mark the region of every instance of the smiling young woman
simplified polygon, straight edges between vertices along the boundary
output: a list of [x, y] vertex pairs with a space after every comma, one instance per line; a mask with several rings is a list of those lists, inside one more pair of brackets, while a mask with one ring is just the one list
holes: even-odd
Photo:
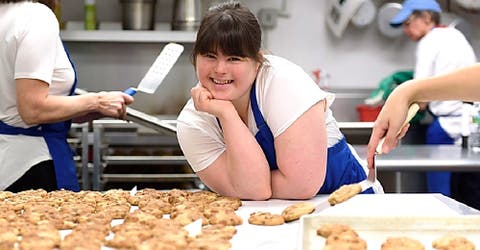
[[[190, 165], [200, 178], [210, 189], [223, 195], [239, 197], [243, 199], [263, 200], [271, 198], [296, 199], [308, 199], [319, 193], [331, 193], [342, 185], [363, 181], [366, 177], [365, 170], [340, 131], [329, 107], [333, 101], [333, 94], [322, 91], [302, 68], [283, 58], [271, 55], [264, 55], [261, 49], [261, 29], [256, 17], [248, 8], [237, 2], [230, 1], [212, 7], [202, 20], [192, 54], [192, 60], [199, 81], [191, 91], [191, 98], [181, 112], [177, 120], [177, 134], [180, 145]], [[374, 193], [372, 188], [365, 193]]]

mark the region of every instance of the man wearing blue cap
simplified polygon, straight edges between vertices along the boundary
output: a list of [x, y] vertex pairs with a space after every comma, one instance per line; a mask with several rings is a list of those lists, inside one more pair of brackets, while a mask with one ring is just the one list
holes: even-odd
[[[390, 22], [390, 26], [402, 28], [404, 33], [412, 40], [418, 42], [416, 52], [416, 63], [414, 73], [414, 78], [418, 79], [447, 73], [459, 68], [471, 65], [476, 62], [476, 57], [472, 48], [462, 33], [454, 28], [444, 26], [440, 26], [440, 13], [442, 12], [439, 4], [434, 0], [407, 0], [402, 4], [402, 8]], [[421, 105], [423, 109], [428, 108], [434, 118], [433, 122], [429, 126], [426, 133], [426, 144], [460, 144], [461, 140], [460, 130], [461, 127], [462, 101], [435, 101]], [[449, 172], [436, 172], [432, 173], [427, 173], [428, 192], [442, 193], [447, 196], [451, 196], [450, 185], [451, 181]], [[463, 185], [467, 185], [466, 182], [460, 181], [457, 185], [456, 180], [466, 174], [454, 174], [452, 177], [452, 196], [456, 198], [463, 195], [458, 193], [468, 192]]]

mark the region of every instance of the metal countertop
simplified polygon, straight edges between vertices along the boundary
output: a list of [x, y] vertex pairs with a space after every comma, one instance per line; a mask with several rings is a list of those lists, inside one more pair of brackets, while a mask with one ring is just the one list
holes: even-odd
[[[480, 153], [475, 153], [454, 145], [400, 145], [388, 154], [378, 155], [376, 157], [375, 163], [379, 170], [388, 171], [470, 171], [480, 171]], [[354, 145], [353, 146], [361, 158], [365, 159], [367, 151], [367, 145]]]

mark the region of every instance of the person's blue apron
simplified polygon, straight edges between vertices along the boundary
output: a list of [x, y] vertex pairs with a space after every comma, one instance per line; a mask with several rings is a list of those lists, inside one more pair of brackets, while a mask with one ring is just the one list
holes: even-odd
[[[439, 172], [426, 172], [427, 182], [427, 188], [428, 192], [433, 193], [441, 193], [446, 196], [451, 196], [451, 185], [450, 187], [451, 179], [451, 172], [447, 171], [443, 171]], [[435, 118], [434, 120], [428, 128], [426, 134], [426, 144], [430, 145], [447, 144], [454, 144], [454, 139], [451, 138], [440, 125], [438, 118]]]
[[[0, 121], [0, 134], [17, 135], [40, 136], [44, 138], [46, 142], [54, 164], [57, 184], [58, 189], [63, 189], [75, 191], [79, 191], [80, 190], [73, 157], [74, 153], [70, 147], [66, 139], [71, 125], [71, 120], [48, 124], [43, 124], [28, 128], [21, 128], [8, 125]], [[65, 48], [65, 51], [75, 73], [75, 81], [70, 91], [69, 95], [73, 95], [77, 82], [76, 70], [72, 61], [71, 60], [67, 50]]]
[[[329, 194], [346, 184], [356, 183], [366, 179], [366, 174], [363, 168], [351, 152], [344, 138], [327, 150], [327, 168], [325, 180], [318, 194]], [[261, 147], [267, 159], [271, 170], [278, 169], [274, 144], [274, 138], [272, 133], [268, 126], [265, 122], [257, 103], [256, 96], [255, 84], [253, 84], [250, 95], [250, 99], [252, 110], [258, 131], [254, 136]], [[370, 188], [362, 193], [374, 193], [372, 188]]]

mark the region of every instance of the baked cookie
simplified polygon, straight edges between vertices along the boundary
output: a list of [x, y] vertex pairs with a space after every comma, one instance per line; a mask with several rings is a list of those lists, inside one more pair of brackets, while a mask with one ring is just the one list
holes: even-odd
[[214, 225], [220, 224], [223, 225], [228, 226], [232, 226], [241, 225], [243, 222], [242, 218], [236, 214], [232, 211], [224, 211], [213, 213], [212, 213], [208, 219], [209, 224]]
[[432, 247], [436, 249], [443, 250], [473, 250], [475, 249], [475, 245], [470, 241], [464, 237], [455, 235], [447, 235], [433, 241], [432, 243]]
[[222, 239], [229, 240], [235, 235], [237, 231], [235, 227], [233, 226], [226, 226], [219, 224], [215, 225], [208, 225], [202, 228], [201, 234], [205, 236], [209, 236], [214, 235], [214, 236]]
[[276, 214], [272, 214], [269, 212], [255, 212], [250, 214], [248, 221], [250, 224], [271, 226], [280, 225], [285, 223], [283, 216]]
[[361, 192], [361, 185], [357, 183], [353, 183], [355, 184], [344, 185], [342, 186], [331, 194], [329, 195], [328, 200], [329, 202], [332, 206], [340, 203], [347, 200], [352, 197]]
[[300, 202], [302, 203], [297, 203], [289, 206], [283, 210], [282, 215], [283, 219], [284, 218], [285, 222], [288, 222], [293, 221], [298, 219], [303, 215], [312, 213], [315, 209], [315, 207], [313, 203], [309, 202]]
[[381, 248], [381, 250], [423, 250], [425, 249], [424, 245], [420, 242], [418, 240], [407, 237], [388, 237], [386, 241], [382, 243]]
[[355, 231], [351, 230], [347, 231], [335, 234], [331, 234], [327, 239], [326, 241], [326, 245], [324, 249], [337, 249], [360, 250], [366, 250], [367, 248], [367, 244], [365, 240], [361, 239]]
[[347, 231], [351, 231], [353, 230], [350, 226], [342, 224], [325, 224], [323, 225], [317, 229], [317, 235], [327, 238], [331, 235], [334, 234], [338, 234]]

